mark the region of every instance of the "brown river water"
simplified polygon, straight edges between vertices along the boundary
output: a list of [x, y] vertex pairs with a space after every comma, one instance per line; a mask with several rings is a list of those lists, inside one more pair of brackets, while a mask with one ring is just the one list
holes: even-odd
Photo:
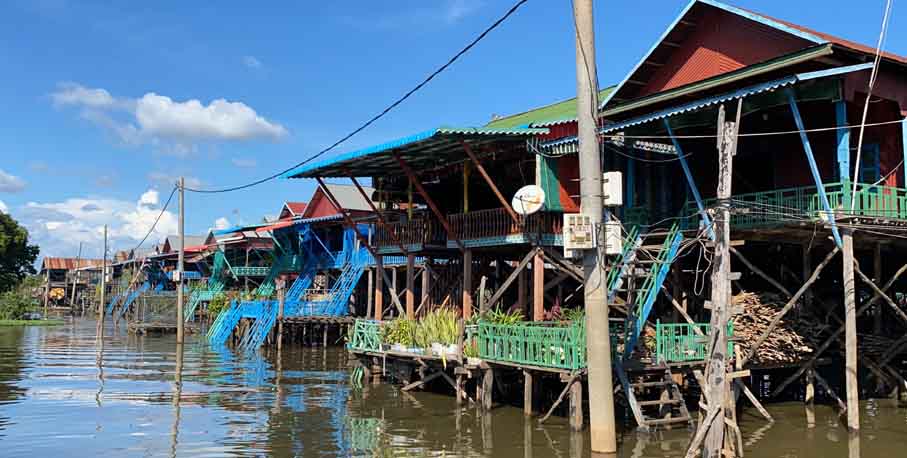
[[[0, 327], [0, 457], [276, 456], [281, 457], [409, 456], [590, 457], [587, 433], [571, 433], [564, 418], [554, 417], [541, 426], [536, 419], [526, 419], [518, 407], [501, 406], [486, 414], [472, 407], [457, 408], [453, 396], [423, 392], [403, 393], [392, 385], [382, 384], [356, 388], [350, 385], [345, 352], [340, 348], [285, 348], [279, 358], [273, 353], [250, 356], [209, 348], [198, 335], [188, 338], [180, 365], [173, 336], [134, 337], [108, 324], [103, 350], [97, 343], [94, 320], [71, 320], [59, 327]], [[817, 406], [815, 427], [808, 429], [802, 403], [769, 404], [768, 408], [777, 421], [768, 425], [754, 411], [745, 410], [740, 420], [747, 457], [907, 457], [907, 411], [886, 400], [861, 402], [863, 427], [859, 437], [850, 438], [831, 406]], [[685, 428], [640, 435], [625, 427], [621, 432], [619, 457], [683, 457], [691, 432]]]

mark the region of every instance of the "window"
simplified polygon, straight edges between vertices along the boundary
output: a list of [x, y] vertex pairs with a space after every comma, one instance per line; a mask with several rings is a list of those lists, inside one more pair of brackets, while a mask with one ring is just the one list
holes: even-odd
[[878, 144], [869, 144], [863, 146], [861, 156], [859, 174], [859, 181], [862, 183], [867, 183], [872, 184], [879, 180], [881, 176], [880, 167], [880, 153]]

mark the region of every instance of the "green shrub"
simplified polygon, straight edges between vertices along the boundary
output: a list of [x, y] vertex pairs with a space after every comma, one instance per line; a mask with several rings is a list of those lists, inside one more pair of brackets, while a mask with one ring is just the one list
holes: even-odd
[[37, 302], [32, 298], [18, 291], [13, 290], [0, 294], [0, 319], [7, 320], [17, 320], [25, 318], [26, 314], [35, 310], [37, 306]]
[[209, 316], [216, 316], [220, 314], [222, 310], [226, 309], [229, 305], [231, 298], [222, 292], [215, 295], [209, 303], [207, 309]]

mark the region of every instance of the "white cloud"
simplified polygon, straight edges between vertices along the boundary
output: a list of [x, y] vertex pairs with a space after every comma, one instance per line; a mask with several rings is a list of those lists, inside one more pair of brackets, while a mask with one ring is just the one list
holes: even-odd
[[25, 181], [19, 177], [8, 173], [1, 169], [0, 170], [0, 192], [8, 192], [10, 193], [19, 192], [25, 189], [26, 185]]
[[[161, 213], [160, 193], [150, 188], [134, 201], [109, 198], [79, 197], [56, 202], [29, 202], [20, 208], [21, 212], [19, 218], [29, 231], [31, 237], [41, 248], [42, 256], [68, 256], [77, 251], [80, 241], [87, 247], [93, 247], [89, 252], [99, 255], [104, 225], [108, 225], [111, 250], [132, 248], [154, 227], [145, 244], [149, 246], [160, 241], [165, 235], [175, 233], [177, 229], [177, 216], [169, 209]], [[154, 223], [160, 214], [160, 219], [155, 227]]]
[[80, 117], [105, 129], [125, 145], [150, 144], [169, 154], [183, 156], [198, 150], [195, 142], [241, 141], [264, 140], [276, 141], [290, 135], [285, 127], [269, 120], [244, 103], [222, 99], [216, 99], [207, 104], [195, 99], [176, 101], [164, 95], [150, 92], [137, 99], [114, 96], [102, 88], [88, 88], [76, 83], [60, 83], [55, 92], [50, 95], [56, 106], [81, 108]]
[[245, 55], [242, 59], [244, 65], [249, 68], [253, 69], [257, 69], [261, 68], [263, 64], [260, 60], [255, 57], [250, 55]]
[[8, 207], [1, 199], [0, 202], [0, 213], [8, 213]]
[[232, 158], [231, 163], [237, 167], [244, 168], [253, 168], [257, 166], [257, 160], [250, 158]]

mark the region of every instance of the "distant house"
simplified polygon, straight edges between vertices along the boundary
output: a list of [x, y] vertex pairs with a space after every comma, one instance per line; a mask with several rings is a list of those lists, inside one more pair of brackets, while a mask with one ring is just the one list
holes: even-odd
[[297, 217], [301, 217], [307, 207], [307, 202], [285, 202], [282, 208], [278, 217], [279, 220], [286, 220], [291, 219]]
[[[302, 217], [307, 219], [340, 215], [342, 210], [346, 210], [352, 217], [365, 216], [373, 212], [369, 203], [353, 185], [325, 183], [328, 193], [321, 185], [317, 188], [312, 198], [304, 210]], [[367, 195], [372, 196], [375, 190], [369, 187], [362, 187]], [[332, 202], [328, 195], [332, 195], [337, 201], [339, 207]]]

